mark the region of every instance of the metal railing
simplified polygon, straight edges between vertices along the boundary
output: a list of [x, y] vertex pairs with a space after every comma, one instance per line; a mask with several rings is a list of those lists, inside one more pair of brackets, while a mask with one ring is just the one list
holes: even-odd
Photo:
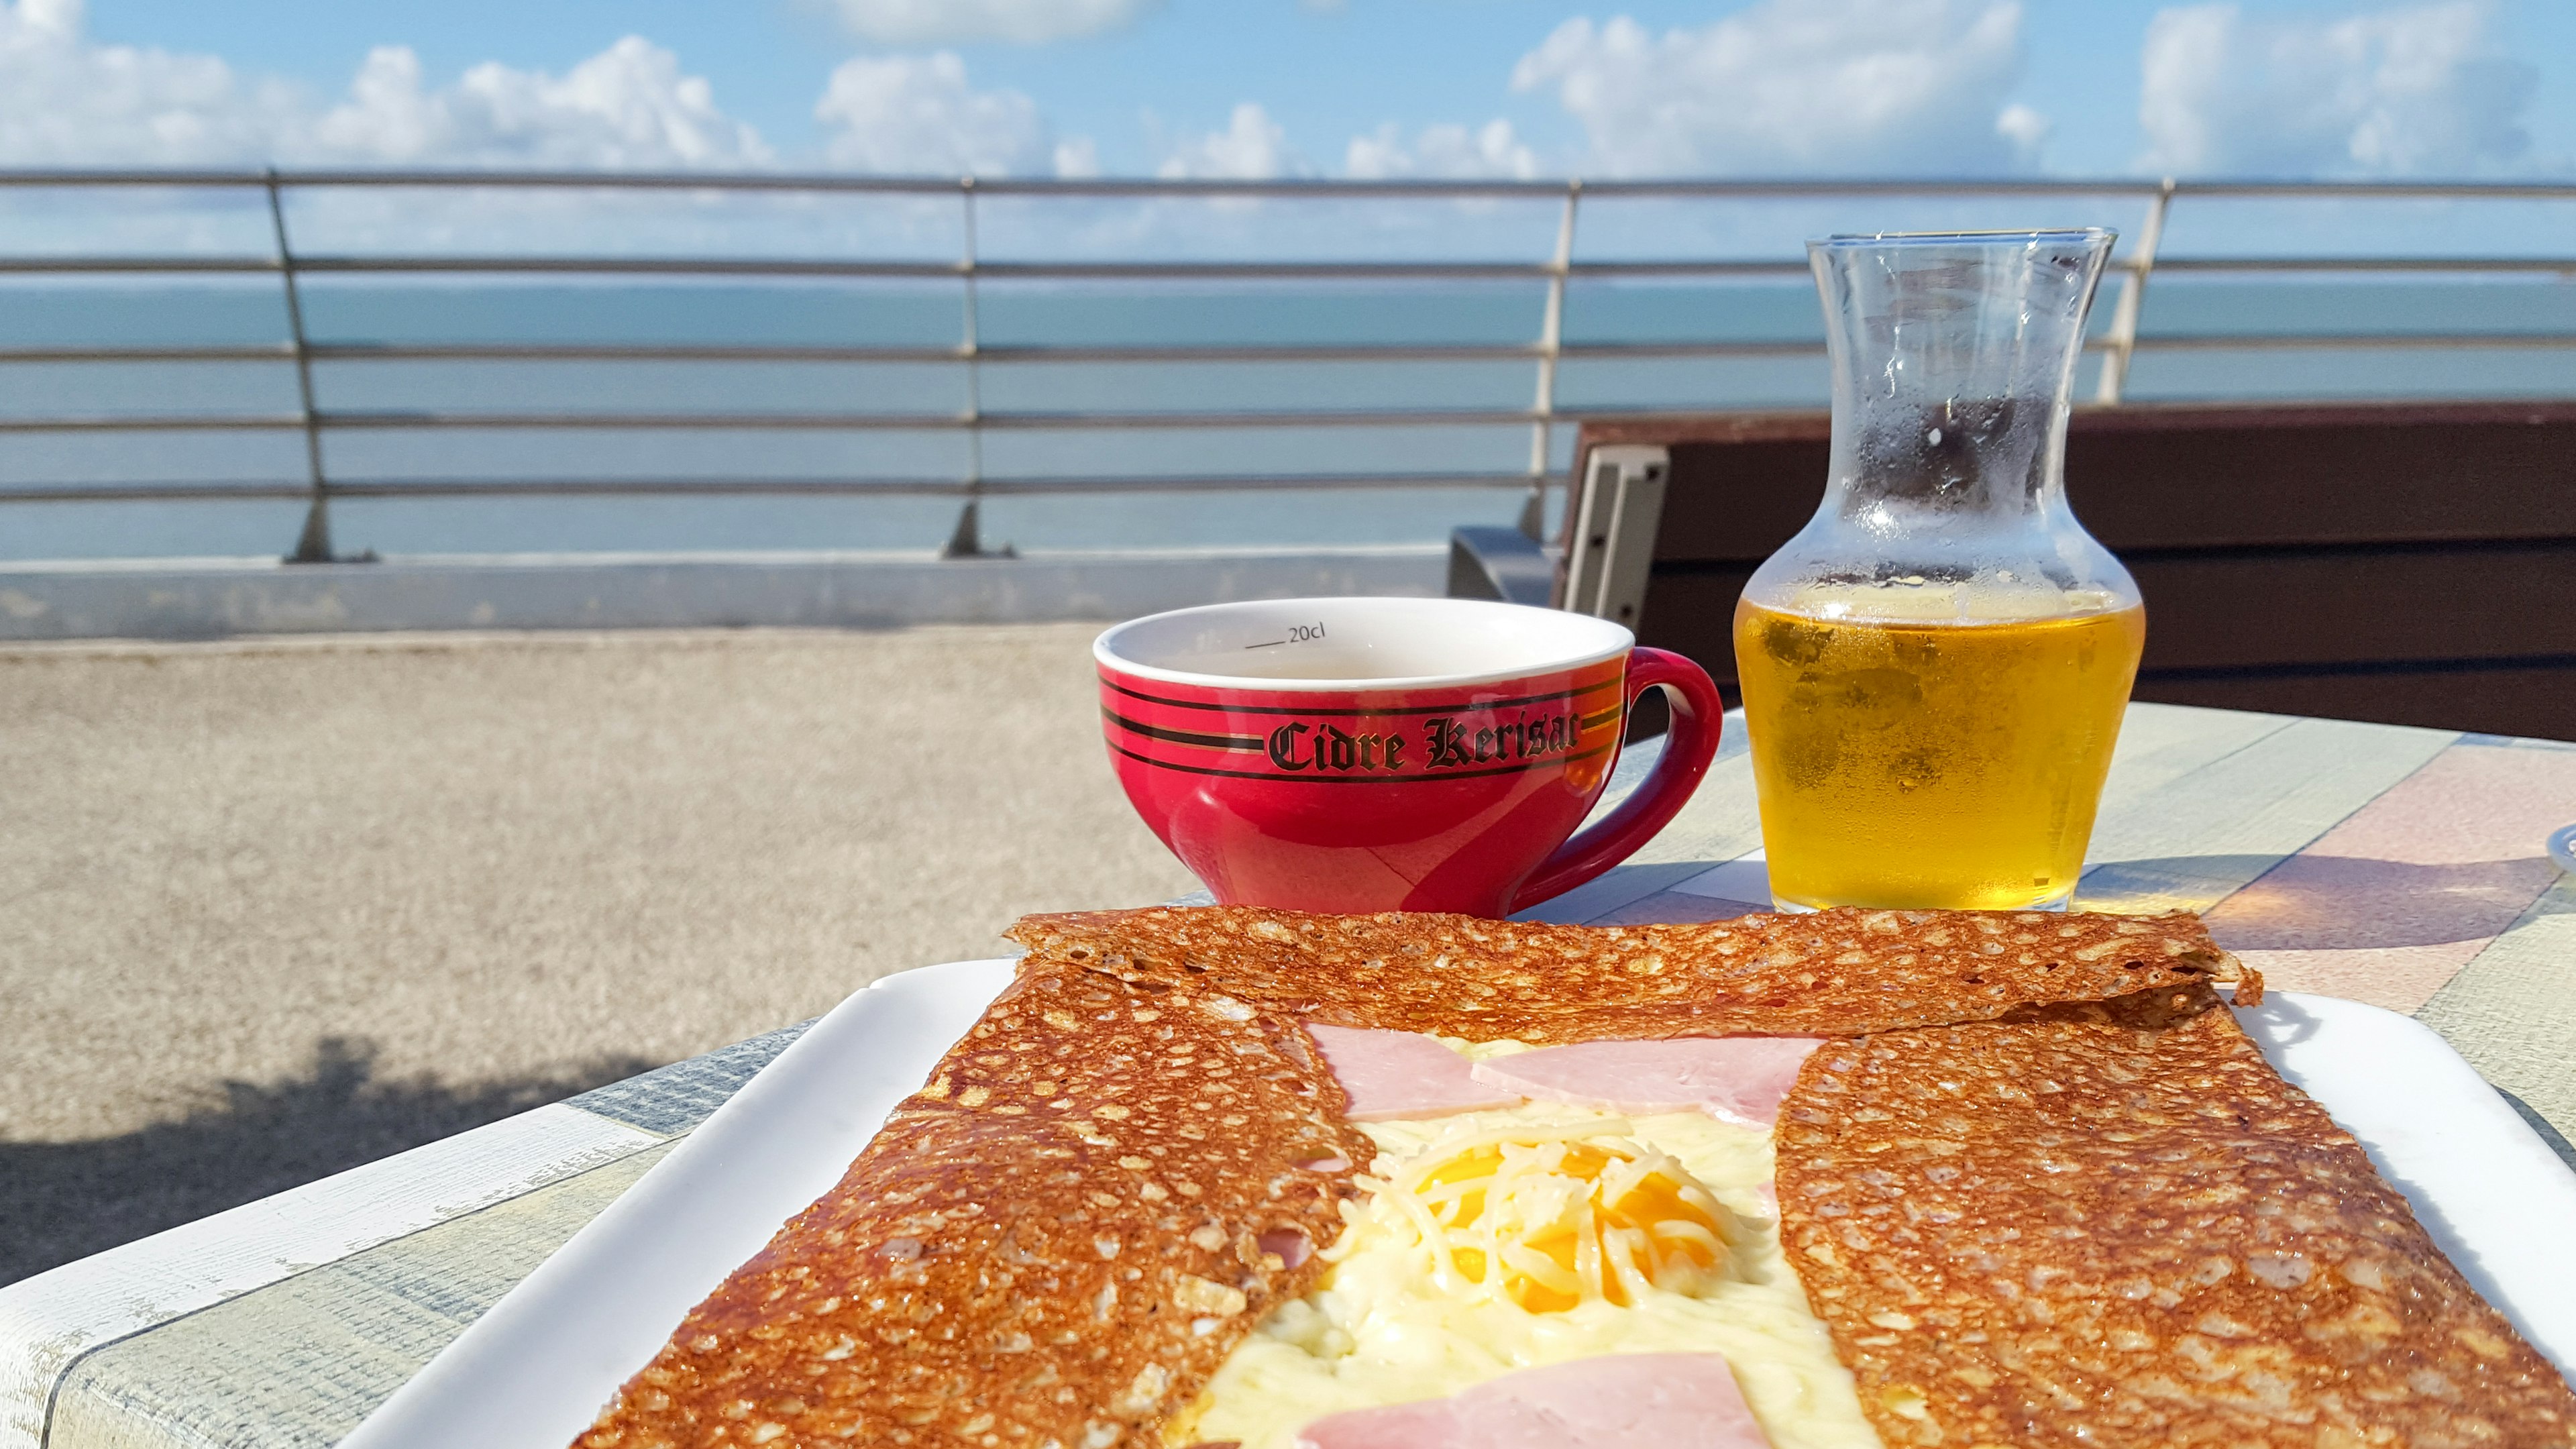
[[[1575, 279], [1787, 278], [1806, 274], [1803, 258], [1579, 259], [1575, 245], [1586, 200], [1751, 200], [2062, 196], [2134, 201], [2143, 215], [2113, 265], [2110, 321], [2086, 345], [2101, 358], [2094, 403], [2118, 406], [2137, 353], [2197, 349], [2561, 349], [2576, 347], [2576, 334], [2424, 331], [2140, 335], [2146, 287], [2155, 273], [2552, 273], [2576, 281], [2576, 256], [2159, 255], [2174, 203], [2194, 199], [2576, 201], [2576, 184], [2177, 182], [2173, 180], [1822, 181], [1060, 181], [706, 173], [670, 174], [341, 171], [0, 171], [0, 190], [244, 190], [263, 199], [271, 248], [265, 255], [9, 254], [0, 242], [0, 276], [277, 276], [289, 335], [276, 345], [0, 347], [0, 363], [292, 362], [298, 403], [290, 413], [188, 412], [0, 417], [0, 434], [258, 431], [301, 433], [306, 477], [271, 481], [42, 483], [0, 487], [0, 503], [295, 499], [307, 505], [292, 561], [330, 560], [333, 499], [551, 496], [946, 496], [963, 502], [948, 554], [980, 555], [979, 502], [1000, 495], [1396, 487], [1527, 490], [1524, 526], [1534, 531], [1550, 486], [1553, 429], [1622, 410], [1562, 405], [1556, 384], [1564, 361], [1811, 357], [1817, 341], [1566, 342], [1566, 286]], [[309, 277], [363, 275], [616, 278], [949, 280], [961, 284], [961, 333], [955, 345], [333, 343], [309, 337], [301, 285]], [[288, 222], [287, 193], [401, 188], [955, 198], [964, 246], [954, 261], [733, 256], [311, 253], [297, 248]], [[1525, 281], [1543, 284], [1544, 308], [1529, 343], [996, 346], [979, 335], [977, 283], [986, 280], [1085, 282]], [[1532, 261], [998, 260], [977, 253], [979, 208], [993, 197], [1240, 200], [1559, 200], [1552, 252]], [[348, 361], [511, 362], [611, 361], [964, 364], [966, 406], [955, 411], [381, 410], [327, 408], [316, 400], [315, 366]], [[368, 481], [332, 477], [324, 443], [334, 433], [458, 430], [956, 430], [968, 440], [960, 477], [459, 478]], [[1007, 363], [1399, 362], [1529, 362], [1535, 383], [1530, 407], [1027, 411], [983, 406], [982, 368]], [[987, 478], [983, 437], [1008, 430], [1350, 428], [1521, 425], [1531, 429], [1527, 466], [1519, 471], [1301, 472]]]

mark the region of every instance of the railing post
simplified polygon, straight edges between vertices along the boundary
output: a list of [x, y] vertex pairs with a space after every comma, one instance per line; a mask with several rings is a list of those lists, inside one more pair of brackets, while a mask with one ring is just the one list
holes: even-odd
[[1538, 355], [1531, 444], [1528, 469], [1532, 481], [1517, 524], [1521, 532], [1535, 541], [1543, 538], [1545, 518], [1545, 495], [1549, 470], [1556, 375], [1562, 347], [1562, 322], [1582, 181], [1569, 178], [1550, 268]]
[[966, 436], [968, 451], [966, 497], [951, 536], [940, 553], [945, 560], [1017, 556], [1010, 544], [988, 552], [980, 536], [980, 502], [983, 495], [982, 437], [983, 427], [980, 400], [980, 331], [977, 288], [978, 282], [977, 197], [973, 175], [960, 178], [963, 230], [963, 313], [961, 350], [966, 366]]
[[329, 490], [324, 463], [307, 333], [301, 311], [297, 270], [282, 207], [281, 188], [275, 168], [265, 170], [264, 185], [281, 276], [295, 366], [308, 467], [309, 504], [295, 548], [284, 559], [290, 563], [317, 563], [334, 561], [328, 508]]
[[2135, 348], [2145, 289], [2155, 262], [2166, 217], [2178, 184], [2170, 176], [2161, 182], [2149, 205], [2147, 216], [2132, 247], [2132, 268], [2124, 275], [2121, 294], [2115, 309], [2096, 392], [2096, 404], [2113, 407], [2122, 401], [2126, 375]]

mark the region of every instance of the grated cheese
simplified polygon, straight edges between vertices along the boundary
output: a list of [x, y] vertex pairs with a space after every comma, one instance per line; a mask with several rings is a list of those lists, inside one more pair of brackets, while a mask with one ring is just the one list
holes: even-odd
[[1628, 1127], [1617, 1118], [1553, 1129], [1518, 1126], [1453, 1133], [1403, 1167], [1393, 1180], [1361, 1179], [1374, 1192], [1364, 1205], [1345, 1205], [1346, 1221], [1375, 1216], [1382, 1231], [1411, 1238], [1433, 1283], [1472, 1302], [1504, 1298], [1531, 1312], [1553, 1312], [1600, 1300], [1625, 1307], [1653, 1290], [1694, 1295], [1710, 1282], [1730, 1275], [1732, 1244], [1741, 1231], [1734, 1216], [1673, 1157], [1616, 1136]]
[[[1514, 1370], [1627, 1351], [1723, 1353], [1775, 1449], [1882, 1449], [1845, 1370], [1780, 1248], [1767, 1189], [1773, 1175], [1771, 1134], [1693, 1113], [1626, 1118], [1552, 1103], [1532, 1104], [1433, 1120], [1364, 1124], [1379, 1149], [1369, 1198], [1343, 1209], [1348, 1228], [1322, 1255], [1333, 1265], [1318, 1291], [1275, 1309], [1233, 1353], [1192, 1408], [1165, 1427], [1167, 1446], [1239, 1440], [1243, 1449], [1292, 1449], [1297, 1428], [1329, 1413], [1447, 1395]], [[1637, 1227], [1637, 1218], [1690, 1225], [1689, 1213], [1653, 1218], [1638, 1190], [1660, 1176], [1672, 1201], [1702, 1214], [1696, 1229], [1647, 1236], [1659, 1259], [1612, 1235]], [[1547, 1250], [1581, 1240], [1583, 1226], [1630, 1251], [1631, 1277], [1607, 1249], [1589, 1274]], [[1524, 1302], [1513, 1290], [1514, 1274], [1567, 1297]], [[1518, 1043], [1449, 1044], [1479, 1059], [1524, 1049]], [[1472, 1214], [1465, 1207], [1477, 1187], [1486, 1194]], [[1681, 1249], [1688, 1241], [1707, 1254], [1704, 1263]]]

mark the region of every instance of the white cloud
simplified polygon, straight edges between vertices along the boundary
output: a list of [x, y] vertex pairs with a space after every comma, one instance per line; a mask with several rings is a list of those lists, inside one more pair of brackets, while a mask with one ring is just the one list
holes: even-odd
[[922, 57], [856, 57], [835, 69], [813, 114], [833, 132], [826, 151], [833, 164], [869, 171], [917, 174], [1043, 174], [1051, 170], [1073, 174], [1083, 167], [1097, 168], [1096, 150], [1087, 138], [1057, 143], [1033, 100], [1013, 90], [977, 91], [971, 87], [962, 59], [945, 51]]
[[1353, 138], [1345, 151], [1344, 172], [1361, 180], [1409, 177], [1462, 178], [1499, 177], [1525, 179], [1538, 175], [1539, 165], [1535, 151], [1518, 140], [1509, 121], [1498, 118], [1472, 130], [1464, 125], [1440, 124], [1424, 128], [1409, 147], [1393, 124], [1383, 126], [1372, 135]]
[[1096, 142], [1091, 137], [1075, 137], [1058, 143], [1054, 149], [1054, 171], [1058, 177], [1070, 179], [1094, 178], [1102, 175]]
[[2491, 35], [2492, 8], [2478, 0], [2458, 0], [2342, 18], [2249, 19], [2232, 3], [2161, 10], [2149, 25], [2142, 60], [2141, 124], [2149, 145], [2143, 164], [2165, 172], [2300, 175], [2463, 173], [2489, 169], [2520, 156], [2529, 141], [2519, 122], [2537, 81], [2532, 68], [2504, 56]]
[[507, 164], [568, 168], [725, 167], [766, 163], [771, 153], [753, 129], [722, 114], [705, 79], [684, 74], [672, 53], [630, 36], [559, 76], [493, 64], [476, 66], [450, 88], [426, 88], [417, 57], [405, 47], [381, 47], [367, 56], [341, 103], [319, 111], [301, 91], [278, 80], [240, 76], [219, 57], [92, 43], [83, 33], [81, 0], [0, 0], [0, 161], [12, 164], [223, 164], [274, 160], [402, 164]]
[[[426, 82], [418, 55], [404, 46], [370, 51], [337, 102], [323, 104], [284, 82], [239, 74], [220, 58], [96, 44], [84, 35], [81, 0], [0, 0], [0, 164], [251, 164], [273, 161], [345, 165], [512, 166], [548, 169], [731, 169], [774, 164], [777, 156], [754, 128], [725, 114], [705, 78], [686, 74], [674, 53], [631, 35], [560, 74], [485, 62], [443, 88]], [[1097, 175], [1097, 147], [1087, 138], [1056, 138], [1029, 96], [1010, 90], [976, 90], [955, 53], [922, 56], [862, 56], [834, 70], [813, 113], [826, 131], [825, 159], [836, 165], [880, 172]]]
[[682, 74], [676, 55], [639, 37], [627, 36], [559, 77], [488, 62], [470, 69], [451, 89], [424, 90], [418, 57], [406, 47], [378, 47], [364, 61], [345, 100], [280, 148], [289, 154], [371, 162], [522, 165], [543, 168], [724, 168], [767, 163], [772, 153], [753, 128], [722, 114], [705, 79]]
[[2036, 166], [2039, 153], [2054, 129], [2054, 122], [2035, 109], [2020, 103], [2006, 105], [1996, 118], [1995, 127], [1998, 134], [2013, 147], [2017, 155], [2026, 163]]
[[1163, 178], [1214, 178], [1254, 180], [1312, 174], [1314, 168], [1288, 146], [1284, 128], [1271, 119], [1258, 103], [1242, 102], [1233, 109], [1227, 129], [1191, 138], [1171, 150], [1157, 170]]
[[1161, 0], [831, 0], [845, 28], [863, 39], [882, 44], [917, 45], [996, 40], [1032, 44], [1099, 34], [1131, 24]]
[[84, 38], [82, 0], [0, 0], [0, 160], [12, 164], [206, 164], [264, 157], [299, 115], [299, 99], [288, 86], [238, 77], [220, 58], [131, 47], [93, 45]]
[[2004, 99], [2020, 70], [2022, 9], [2016, 0], [1766, 0], [1701, 29], [1675, 29], [1657, 37], [1624, 15], [1599, 26], [1586, 17], [1568, 21], [1516, 65], [1512, 84], [1519, 91], [1551, 90], [1589, 136], [1593, 166], [1614, 174], [1702, 173], [1998, 172], [2029, 161], [2025, 138], [2044, 133], [2045, 119]]

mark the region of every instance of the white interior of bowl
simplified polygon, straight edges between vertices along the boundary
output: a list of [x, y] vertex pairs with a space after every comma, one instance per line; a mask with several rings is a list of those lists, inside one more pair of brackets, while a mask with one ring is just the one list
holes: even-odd
[[1129, 674], [1174, 683], [1290, 691], [1470, 684], [1580, 666], [1616, 656], [1633, 646], [1635, 636], [1621, 625], [1584, 615], [1511, 604], [1459, 599], [1337, 597], [1227, 603], [1148, 616], [1110, 629], [1094, 642], [1095, 659]]

